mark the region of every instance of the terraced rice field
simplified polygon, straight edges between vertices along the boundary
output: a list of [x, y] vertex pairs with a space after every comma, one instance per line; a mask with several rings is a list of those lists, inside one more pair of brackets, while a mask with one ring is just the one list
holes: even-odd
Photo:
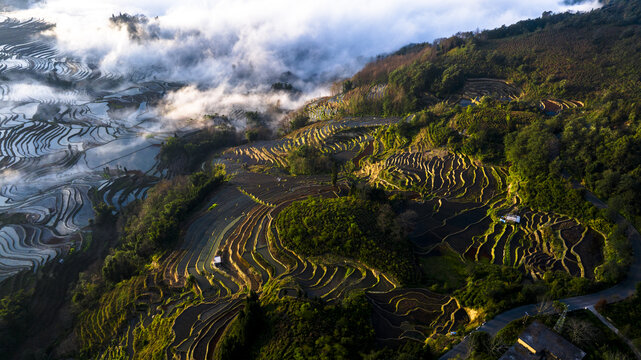
[[[279, 212], [292, 202], [311, 196], [338, 196], [332, 186], [316, 185], [318, 179], [299, 180], [295, 178], [278, 179], [265, 174], [258, 181], [253, 177], [239, 175], [214, 196], [212, 202], [220, 202], [225, 198], [238, 198], [226, 207], [219, 206], [194, 221], [187, 234], [189, 243], [177, 258], [172, 258], [165, 268], [165, 274], [174, 282], [184, 281], [184, 276], [193, 275], [201, 291], [209, 299], [207, 305], [197, 305], [202, 309], [197, 311], [189, 308], [182, 313], [174, 326], [176, 337], [174, 342], [176, 354], [182, 359], [198, 359], [200, 355], [211, 354], [222, 329], [235, 315], [239, 309], [234, 307], [246, 294], [245, 290], [261, 291], [269, 281], [288, 281], [289, 286], [279, 289], [278, 297], [303, 295], [323, 299], [329, 302], [335, 301], [356, 290], [365, 290], [369, 294], [385, 294], [397, 288], [397, 284], [383, 274], [352, 261], [344, 259], [320, 262], [302, 258], [284, 247], [271, 224]], [[216, 267], [211, 265], [214, 253], [223, 257], [223, 265]], [[234, 185], [245, 189], [256, 197], [243, 196]], [[194, 324], [188, 329], [184, 328], [185, 324]], [[195, 243], [194, 239], [200, 239], [200, 244]], [[423, 341], [428, 335], [422, 334]], [[216, 234], [213, 238], [207, 234]], [[261, 203], [274, 204], [269, 206]]]
[[160, 129], [148, 107], [175, 86], [161, 82], [133, 83], [117, 74], [105, 73], [54, 48], [48, 39], [39, 35], [51, 26], [38, 20], [19, 21], [8, 19], [0, 23], [0, 74], [5, 79], [0, 87], [0, 211], [3, 215], [0, 219], [0, 281], [23, 270], [35, 270], [44, 263], [64, 254], [81, 239], [77, 234], [94, 217], [88, 190], [98, 188], [98, 195], [107, 203], [118, 207], [145, 195], [146, 190], [161, 177], [153, 160], [163, 139], [181, 129]]
[[486, 78], [479, 78], [475, 79], [468, 79], [465, 84], [458, 98], [455, 102], [464, 105], [477, 104], [483, 96], [490, 96], [501, 101], [509, 101], [517, 99], [520, 94], [520, 90], [513, 85], [503, 80]]
[[584, 106], [583, 102], [572, 100], [550, 99], [545, 99], [540, 102], [539, 106], [545, 113], [550, 114], [556, 114], [562, 111], [567, 109], [571, 109]]
[[340, 110], [346, 108], [349, 104], [350, 100], [356, 96], [362, 96], [366, 99], [371, 100], [381, 100], [389, 87], [385, 84], [378, 84], [367, 88], [360, 88], [354, 89], [345, 94], [339, 94], [334, 96], [322, 97], [311, 101], [304, 106], [304, 111], [309, 117], [311, 121], [321, 121], [334, 119]]
[[[198, 311], [189, 308], [180, 315], [174, 326], [175, 336], [173, 351], [182, 359], [194, 359], [211, 354], [221, 331], [239, 310], [233, 306], [250, 290], [261, 292], [271, 283], [288, 284], [281, 287], [277, 296], [298, 296], [317, 297], [329, 302], [336, 301], [355, 291], [365, 291], [377, 310], [381, 338], [413, 338], [423, 341], [434, 333], [443, 333], [465, 321], [466, 317], [454, 299], [430, 294], [418, 300], [411, 300], [419, 290], [406, 292], [392, 278], [352, 260], [341, 258], [317, 260], [304, 258], [284, 247], [272, 223], [280, 211], [293, 202], [312, 196], [336, 197], [347, 190], [327, 185], [329, 179], [322, 176], [291, 177], [247, 172], [237, 161], [276, 165], [283, 159], [283, 148], [292, 144], [317, 143], [324, 151], [333, 152], [332, 145], [358, 138], [364, 129], [385, 124], [393, 120], [364, 119], [322, 124], [306, 129], [283, 140], [248, 145], [233, 149], [224, 155], [226, 167], [234, 176], [203, 207], [199, 216], [190, 223], [182, 249], [168, 257], [163, 266], [163, 277], [171, 284], [181, 287], [191, 276], [207, 301]], [[408, 311], [402, 306], [391, 310], [388, 304], [393, 301], [408, 304], [412, 301], [420, 303], [424, 310]], [[222, 257], [222, 265], [214, 266], [213, 260], [216, 255]], [[434, 317], [429, 326], [424, 325], [423, 320]], [[204, 311], [208, 314], [206, 320], [201, 316]], [[428, 298], [431, 302], [423, 304], [422, 300]], [[184, 324], [192, 324], [188, 330]], [[209, 210], [212, 204], [219, 204]]]
[[[298, 145], [312, 145], [335, 157], [347, 151], [353, 159], [358, 156], [359, 176], [393, 191], [412, 191], [420, 195], [420, 200], [412, 201], [410, 207], [419, 217], [411, 238], [418, 254], [427, 255], [438, 247], [445, 245], [467, 259], [523, 267], [535, 280], [548, 270], [561, 270], [576, 276], [591, 277], [602, 259], [589, 254], [599, 254], [603, 237], [595, 231], [567, 217], [534, 212], [520, 205], [518, 197], [508, 193], [506, 169], [484, 165], [466, 156], [441, 150], [427, 150], [417, 146], [389, 153], [372, 134], [374, 128], [403, 120], [371, 118], [318, 122], [279, 140], [254, 143], [231, 149], [215, 162], [223, 162], [234, 177], [208, 201], [190, 224], [181, 250], [168, 257], [164, 264], [163, 276], [172, 285], [181, 286], [191, 277], [207, 302], [183, 311], [174, 325], [175, 338], [172, 350], [180, 359], [193, 359], [211, 355], [223, 330], [239, 310], [240, 301], [248, 291], [269, 291], [270, 284], [279, 283], [278, 297], [297, 296], [317, 297], [332, 303], [352, 292], [364, 290], [374, 309], [373, 321], [379, 338], [385, 340], [412, 339], [423, 341], [432, 336], [447, 333], [470, 321], [468, 315], [455, 298], [421, 289], [402, 288], [392, 279], [359, 263], [342, 258], [306, 259], [284, 247], [272, 223], [280, 211], [293, 202], [311, 196], [335, 197], [345, 193], [344, 185], [330, 186], [328, 178], [322, 177], [273, 175], [247, 172], [245, 164], [285, 166], [287, 152]], [[514, 212], [522, 216], [520, 224], [502, 222], [500, 217]], [[214, 256], [222, 257], [222, 264], [214, 266]]]
[[[438, 246], [445, 245], [462, 255], [477, 262], [484, 259], [496, 264], [503, 264], [517, 267], [523, 265], [533, 278], [539, 278], [548, 270], [565, 271], [575, 276], [594, 278], [594, 270], [601, 262], [602, 235], [570, 218], [553, 214], [537, 213], [519, 205], [519, 199], [508, 195], [505, 169], [483, 165], [463, 155], [440, 151], [427, 151], [415, 152], [409, 151], [389, 155], [383, 161], [366, 163], [360, 174], [374, 183], [396, 190], [408, 189], [424, 194], [424, 199], [411, 207], [420, 217], [412, 238], [423, 254], [428, 254]], [[522, 221], [518, 224], [500, 221], [502, 216], [510, 213], [519, 214]], [[553, 238], [543, 235], [553, 233]]]
[[[55, 49], [38, 34], [50, 26], [38, 21], [17, 22], [8, 20], [0, 24], [0, 74], [10, 79], [27, 74], [37, 80], [38, 86], [9, 81], [0, 86], [0, 203], [0, 281], [23, 271], [33, 270], [81, 245], [79, 233], [94, 215], [90, 199], [96, 197], [113, 206], [120, 207], [145, 195], [148, 188], [165, 175], [157, 171], [153, 160], [163, 140], [181, 129], [160, 129], [149, 108], [174, 86], [161, 82], [127, 83], [117, 74], [106, 74]], [[133, 303], [119, 304], [120, 298], [113, 298], [113, 306], [122, 306], [148, 322], [153, 314], [176, 318], [174, 325], [175, 339], [168, 351], [184, 359], [210, 358], [215, 345], [226, 327], [241, 309], [243, 299], [248, 290], [262, 291], [271, 282], [287, 283], [276, 295], [281, 297], [303, 295], [336, 301], [355, 291], [365, 291], [372, 300], [385, 309], [385, 294], [399, 290], [396, 282], [384, 274], [353, 261], [340, 258], [331, 260], [305, 259], [283, 247], [272, 223], [280, 211], [293, 202], [311, 196], [338, 197], [345, 189], [330, 186], [324, 177], [281, 177], [246, 172], [238, 163], [282, 165], [289, 149], [303, 145], [318, 146], [324, 153], [351, 158], [373, 140], [372, 131], [377, 127], [395, 122], [400, 119], [368, 118], [321, 122], [280, 140], [242, 146], [231, 150], [220, 159], [235, 176], [231, 181], [218, 190], [188, 226], [182, 247], [165, 258], [160, 275], [169, 285], [180, 286], [192, 280], [205, 300], [197, 305], [182, 310], [181, 299], [162, 300], [162, 289], [155, 285], [158, 279], [135, 279]], [[97, 312], [92, 314], [84, 338], [109, 338], [108, 330], [119, 327]], [[425, 317], [407, 318], [416, 322], [410, 336], [424, 339], [435, 331], [445, 331], [450, 325], [432, 329], [418, 324]], [[431, 301], [439, 308], [443, 319], [451, 317], [451, 300], [435, 296]], [[132, 350], [134, 325], [132, 321], [120, 345]], [[383, 316], [397, 320], [410, 315], [388, 310]], [[372, 89], [372, 96], [379, 96], [385, 89]], [[402, 331], [390, 323], [388, 333]], [[222, 264], [215, 266], [212, 259], [222, 256]]]
[[[239, 169], [237, 175], [213, 196], [207, 208], [213, 203], [220, 204], [212, 210], [206, 211], [192, 222], [186, 234], [183, 249], [170, 257], [165, 264], [164, 275], [167, 280], [176, 285], [181, 284], [192, 275], [199, 289], [208, 300], [202, 311], [184, 310], [174, 327], [176, 338], [174, 342], [175, 352], [182, 358], [201, 358], [197, 355], [210, 354], [221, 329], [230, 321], [239, 309], [230, 307], [245, 296], [246, 290], [261, 291], [268, 282], [287, 280], [290, 286], [280, 290], [278, 296], [296, 296], [304, 294], [309, 297], [317, 297], [332, 302], [355, 290], [366, 290], [370, 293], [385, 293], [398, 287], [395, 282], [377, 271], [347, 259], [338, 259], [333, 262], [319, 262], [303, 258], [283, 247], [278, 235], [271, 225], [279, 212], [294, 201], [304, 199], [309, 196], [337, 196], [340, 189], [327, 185], [319, 185], [321, 178], [305, 177], [277, 177], [265, 174], [248, 174]], [[224, 261], [217, 267], [212, 263], [214, 256], [221, 256]], [[203, 310], [208, 314], [206, 320], [201, 316]], [[190, 329], [182, 328], [187, 324], [193, 324]]]
[[423, 341], [428, 337], [435, 334], [445, 334], [456, 330], [459, 325], [463, 325], [470, 321], [466, 312], [455, 298], [448, 296], [434, 293], [425, 289], [397, 289], [384, 293], [369, 293], [368, 297], [373, 305], [374, 311], [373, 323], [378, 334], [385, 340], [408, 339]]
[[305, 105], [305, 112], [309, 117], [311, 121], [318, 121], [329, 120], [335, 117], [339, 109], [343, 107], [347, 104], [344, 95], [340, 93], [340, 95], [329, 97], [323, 97], [312, 101]]
[[293, 133], [282, 139], [271, 141], [259, 142], [237, 147], [228, 151], [225, 157], [231, 160], [252, 164], [274, 165], [285, 167], [287, 154], [291, 150], [306, 145], [320, 148], [321, 152], [329, 154], [336, 154], [358, 150], [368, 142], [374, 140], [371, 132], [374, 128], [399, 121], [399, 118], [373, 118], [335, 120], [317, 123]]
[[[412, 206], [421, 219], [411, 238], [420, 253], [428, 254], [435, 246], [445, 244], [463, 256], [516, 266], [522, 264], [536, 278], [549, 269], [560, 269], [578, 276], [591, 276], [600, 259], [586, 257], [601, 241], [601, 235], [569, 218], [532, 212], [507, 197], [506, 170], [482, 165], [465, 156], [417, 148], [381, 157], [382, 146], [373, 136], [374, 129], [404, 120], [397, 118], [374, 118], [329, 120], [347, 99], [342, 95], [309, 103], [307, 109], [318, 122], [278, 140], [253, 143], [231, 149], [214, 162], [223, 163], [234, 177], [212, 195], [188, 225], [181, 248], [165, 256], [158, 275], [171, 286], [181, 287], [192, 280], [204, 301], [183, 310], [181, 298], [164, 299], [156, 278], [136, 278], [134, 304], [120, 304], [114, 298], [114, 306], [133, 306], [131, 312], [150, 321], [152, 313], [174, 318], [174, 340], [166, 355], [183, 359], [209, 359], [226, 327], [241, 310], [242, 300], [250, 290], [261, 292], [274, 283], [282, 284], [277, 297], [304, 295], [334, 302], [356, 291], [364, 291], [374, 309], [373, 321], [379, 337], [386, 340], [411, 339], [422, 341], [433, 335], [447, 333], [470, 320], [455, 298], [420, 289], [400, 288], [394, 279], [354, 261], [338, 257], [327, 259], [304, 258], [284, 247], [272, 222], [287, 205], [310, 196], [336, 197], [346, 193], [342, 185], [330, 186], [328, 177], [291, 177], [247, 172], [244, 165], [285, 166], [288, 151], [303, 145], [318, 147], [323, 153], [349, 160], [361, 153], [356, 162], [365, 178], [374, 183], [400, 191], [410, 190], [424, 195]], [[162, 82], [132, 83], [116, 74], [103, 73], [54, 49], [39, 34], [50, 26], [35, 20], [20, 22], [6, 20], [0, 23], [0, 74], [8, 79], [30, 75], [39, 85], [10, 81], [0, 84], [0, 212], [0, 281], [23, 271], [33, 270], [65, 253], [83, 237], [77, 235], [93, 216], [90, 194], [117, 208], [145, 195], [147, 189], [166, 174], [160, 173], [154, 159], [164, 138], [184, 130], [158, 126], [150, 107], [176, 86]], [[518, 90], [501, 80], [478, 79], [467, 82], [462, 96], [471, 101], [487, 94], [503, 99], [518, 97]], [[85, 337], [105, 337], [110, 319], [94, 313], [89, 321], [98, 332]], [[499, 215], [518, 211], [524, 220], [518, 225], [499, 222]], [[383, 85], [364, 90], [368, 98], [381, 99], [387, 89]], [[133, 322], [122, 341], [131, 351]], [[557, 234], [561, 247], [542, 234]], [[216, 256], [222, 257], [222, 264], [213, 264]]]
[[3, 42], [0, 46], [0, 74], [13, 70], [26, 71], [44, 74], [54, 73], [58, 78], [71, 81], [81, 81], [92, 77], [102, 76], [108, 78], [113, 78], [117, 76], [110, 74], [98, 74], [87, 65], [73, 60], [61, 61], [62, 54], [59, 53], [45, 42], [33, 41], [32, 36], [50, 28], [50, 25], [35, 19], [23, 21], [7, 18], [0, 25], [0, 38]]

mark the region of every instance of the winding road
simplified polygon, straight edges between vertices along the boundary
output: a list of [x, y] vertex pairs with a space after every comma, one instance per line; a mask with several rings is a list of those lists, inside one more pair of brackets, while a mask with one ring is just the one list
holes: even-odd
[[[628, 272], [626, 279], [622, 282], [612, 287], [596, 293], [558, 300], [567, 305], [569, 311], [593, 307], [599, 300], [604, 299], [608, 302], [613, 302], [620, 301], [633, 295], [636, 290], [636, 284], [641, 282], [641, 234], [623, 217], [619, 215], [618, 224], [627, 229], [627, 235], [630, 242], [633, 253], [633, 260]], [[477, 329], [477, 330], [486, 332], [493, 336], [510, 322], [523, 317], [529, 314], [536, 314], [543, 304], [539, 303], [522, 306], [509, 310], [498, 315]], [[439, 360], [454, 359], [465, 359], [468, 354], [467, 336], [464, 340], [442, 356]], [[604, 209], [608, 206], [591, 193], [586, 191], [586, 199], [598, 208]]]

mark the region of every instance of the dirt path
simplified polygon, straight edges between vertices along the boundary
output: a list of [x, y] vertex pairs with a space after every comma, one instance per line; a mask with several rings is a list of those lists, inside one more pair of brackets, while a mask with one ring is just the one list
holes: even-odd
[[621, 334], [619, 330], [604, 317], [593, 307], [595, 306], [589, 306], [588, 309], [605, 325], [618, 335], [628, 344], [630, 348], [634, 353], [637, 359], [641, 359], [641, 353], [628, 338]]

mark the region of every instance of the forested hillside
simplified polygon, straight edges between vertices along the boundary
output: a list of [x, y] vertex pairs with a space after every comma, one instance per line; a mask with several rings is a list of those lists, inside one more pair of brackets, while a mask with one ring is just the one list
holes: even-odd
[[[639, 84], [641, 77], [639, 54], [641, 50], [641, 4], [636, 1], [615, 1], [601, 9], [584, 14], [545, 14], [541, 17], [477, 34], [463, 33], [428, 44], [412, 45], [372, 62], [342, 86], [341, 104], [336, 111], [337, 115], [352, 116], [369, 114], [401, 115], [427, 109], [430, 114], [451, 113], [427, 124], [439, 147], [443, 145], [474, 157], [511, 165], [511, 172], [525, 180], [539, 176], [532, 186], [541, 186], [548, 174], [582, 184], [633, 220], [638, 216], [640, 163], [639, 153]], [[452, 107], [470, 102], [479, 103], [478, 107]], [[502, 80], [478, 84], [484, 77]], [[556, 204], [540, 203], [543, 209]], [[582, 210], [563, 209], [565, 213]], [[547, 197], [553, 202], [554, 193]]]
[[[379, 56], [352, 77], [334, 83], [332, 96], [316, 99], [287, 115], [273, 139], [260, 114], [253, 112], [245, 135], [231, 127], [210, 125], [189, 135], [169, 137], [163, 144], [157, 159], [165, 177], [146, 191], [146, 197], [117, 209], [102, 202], [99, 188], [96, 192], [95, 218], [89, 230], [111, 247], [89, 257], [87, 248], [78, 250], [80, 275], [66, 277], [65, 328], [38, 345], [29, 346], [23, 335], [36, 327], [46, 290], [39, 287], [49, 270], [3, 283], [0, 307], [0, 352], [8, 358], [185, 359], [427, 359], [441, 356], [469, 335], [478, 347], [469, 356], [479, 359], [498, 358], [516, 341], [516, 322], [494, 339], [474, 331], [495, 316], [518, 306], [590, 294], [624, 281], [634, 259], [630, 240], [641, 223], [641, 23], [641, 1], [618, 0], [588, 13], [544, 13], [542, 17], [491, 30], [459, 34], [429, 43], [411, 44], [391, 54]], [[588, 359], [624, 358], [632, 353], [623, 340], [599, 326], [601, 337], [593, 344], [580, 337], [569, 339], [588, 351]], [[607, 309], [617, 321], [624, 324], [626, 307], [637, 307], [637, 297]], [[595, 324], [589, 313], [571, 313], [570, 324], [589, 327]], [[544, 314], [540, 318], [554, 327], [559, 314]], [[275, 90], [291, 89], [291, 83], [275, 83]], [[560, 334], [573, 334], [569, 327]]]

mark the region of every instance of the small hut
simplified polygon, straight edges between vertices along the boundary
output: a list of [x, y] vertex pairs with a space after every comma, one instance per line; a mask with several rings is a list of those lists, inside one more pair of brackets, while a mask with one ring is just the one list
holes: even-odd
[[217, 267], [221, 265], [222, 263], [222, 257], [220, 256], [215, 256], [213, 262], [214, 266]]

